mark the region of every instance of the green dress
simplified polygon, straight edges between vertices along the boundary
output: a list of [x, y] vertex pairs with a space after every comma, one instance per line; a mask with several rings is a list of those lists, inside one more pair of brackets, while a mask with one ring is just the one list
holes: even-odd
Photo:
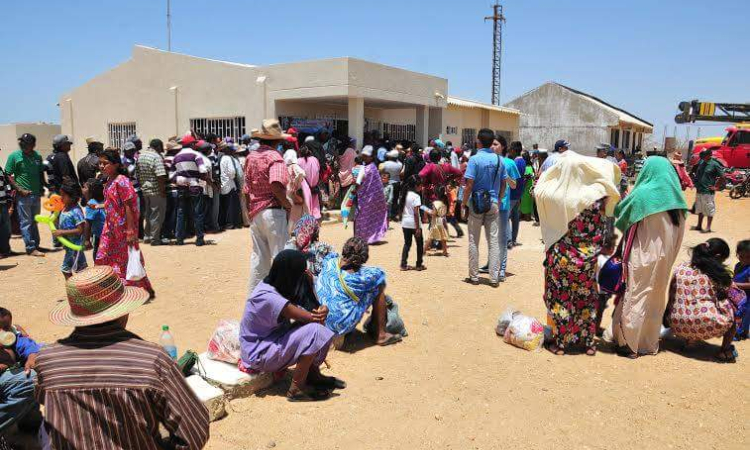
[[532, 167], [527, 165], [524, 175], [527, 179], [521, 199], [520, 206], [520, 210], [521, 214], [529, 215], [533, 213], [533, 206], [534, 200], [531, 194], [531, 189], [534, 183], [534, 171]]

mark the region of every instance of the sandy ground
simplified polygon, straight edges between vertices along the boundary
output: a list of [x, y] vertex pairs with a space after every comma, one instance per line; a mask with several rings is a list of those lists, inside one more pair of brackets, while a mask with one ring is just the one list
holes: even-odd
[[[428, 257], [428, 272], [398, 272], [402, 236], [398, 225], [388, 235], [389, 244], [371, 248], [371, 262], [388, 270], [388, 291], [399, 304], [410, 335], [403, 343], [385, 348], [373, 347], [365, 340], [358, 340], [349, 352], [335, 351], [329, 357], [330, 371], [350, 384], [339, 396], [323, 403], [291, 404], [284, 399], [285, 383], [254, 397], [232, 401], [229, 416], [211, 425], [210, 449], [304, 448], [309, 449], [410, 449], [569, 448], [750, 449], [750, 342], [738, 344], [741, 355], [737, 365], [721, 365], [710, 361], [716, 341], [684, 356], [669, 350], [633, 361], [600, 351], [596, 357], [578, 356], [556, 357], [547, 352], [530, 353], [505, 344], [494, 332], [497, 317], [510, 305], [543, 319], [541, 246], [539, 229], [523, 222], [520, 239], [524, 245], [509, 252], [509, 271], [514, 274], [499, 289], [462, 283], [467, 271], [466, 238], [451, 243], [451, 258]], [[188, 348], [203, 351], [219, 318], [240, 318], [245, 300], [250, 248], [249, 232], [245, 228], [213, 237], [216, 245], [199, 248], [193, 246], [144, 248], [147, 268], [159, 298], [131, 316], [129, 328], [147, 339], [157, 341], [161, 324], [170, 324], [181, 352]], [[62, 253], [53, 253], [42, 259], [20, 256], [0, 262], [1, 303], [39, 340], [50, 342], [71, 331], [48, 323], [47, 312], [64, 294], [63, 278], [59, 271]], [[734, 246], [739, 239], [750, 238], [750, 200], [731, 201], [722, 193], [718, 203], [717, 234]], [[321, 238], [339, 247], [351, 232], [338, 224], [324, 227]], [[706, 236], [687, 231], [684, 248], [701, 242]], [[22, 251], [21, 239], [12, 240], [13, 249]]]

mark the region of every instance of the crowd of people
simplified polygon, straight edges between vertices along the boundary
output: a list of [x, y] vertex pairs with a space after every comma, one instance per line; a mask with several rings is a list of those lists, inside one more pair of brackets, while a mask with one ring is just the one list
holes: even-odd
[[[14, 209], [28, 256], [44, 257], [35, 218], [45, 194], [59, 195], [63, 206], [52, 237], [84, 247], [82, 251], [66, 246], [62, 267], [68, 300], [57, 305], [50, 317], [55, 324], [76, 327], [70, 336], [42, 349], [22, 328], [13, 326], [11, 313], [0, 307], [0, 338], [5, 348], [0, 366], [4, 402], [0, 407], [0, 430], [28, 415], [39, 404], [45, 405], [45, 431], [56, 448], [150, 448], [158, 443], [179, 448], [200, 448], [208, 437], [208, 415], [164, 352], [126, 330], [129, 313], [156, 297], [148, 277], [127, 278], [128, 252], [140, 245], [183, 244], [194, 235], [196, 247], [207, 244], [206, 233], [248, 226], [252, 243], [247, 299], [240, 327], [240, 371], [278, 373], [294, 367], [287, 398], [291, 401], [320, 401], [347, 385], [342, 379], [323, 375], [320, 369], [334, 340], [350, 335], [371, 309], [367, 331], [375, 345], [397, 344], [407, 334], [393, 329], [393, 300], [386, 295], [386, 271], [368, 265], [370, 246], [384, 243], [392, 221], [400, 223], [404, 239], [400, 261], [401, 271], [425, 271], [424, 257], [429, 251], [449, 258], [448, 240], [468, 235], [468, 284], [477, 285], [483, 272], [493, 288], [506, 281], [510, 269], [509, 251], [519, 246], [519, 228], [524, 220], [540, 226], [544, 249], [544, 300], [551, 329], [548, 349], [557, 356], [580, 350], [593, 357], [597, 352], [598, 335], [613, 343], [618, 354], [630, 358], [657, 353], [665, 332], [684, 339], [687, 345], [714, 337], [723, 339], [716, 360], [733, 363], [738, 355], [732, 341], [747, 337], [750, 320], [750, 240], [737, 243], [738, 264], [732, 273], [724, 264], [730, 255], [729, 243], [715, 237], [691, 249], [691, 259], [674, 267], [682, 242], [688, 209], [683, 191], [695, 183], [699, 196], [693, 209], [700, 216], [697, 229], [710, 232], [715, 209], [713, 198], [722, 176], [721, 167], [705, 154], [691, 180], [678, 157], [650, 156], [643, 161], [631, 185], [624, 153], [597, 149], [598, 159], [575, 153], [565, 139], [556, 142], [553, 151], [525, 148], [487, 129], [479, 130], [474, 147], [433, 139], [427, 147], [368, 136], [360, 152], [355, 140], [323, 130], [310, 135], [283, 128], [272, 118], [239, 140], [189, 132], [180, 138], [152, 139], [144, 150], [139, 137], [131, 136], [119, 150], [88, 139], [88, 154], [74, 167], [69, 155], [72, 142], [63, 134], [53, 139], [54, 153], [44, 161], [35, 150], [36, 138], [24, 133], [0, 176], [0, 254], [9, 255], [10, 217]], [[339, 251], [319, 238], [325, 209], [346, 208], [355, 229]], [[615, 298], [611, 325], [605, 330], [600, 325], [609, 298]], [[480, 267], [479, 242], [484, 227], [487, 243], [486, 265]], [[129, 352], [139, 353], [137, 364], [121, 359]], [[88, 267], [85, 251], [93, 249], [93, 267]], [[416, 246], [416, 265], [408, 265], [414, 242]], [[160, 423], [170, 432], [167, 439], [158, 434]], [[84, 369], [73, 361], [87, 360]], [[77, 433], [83, 426], [93, 432]]]

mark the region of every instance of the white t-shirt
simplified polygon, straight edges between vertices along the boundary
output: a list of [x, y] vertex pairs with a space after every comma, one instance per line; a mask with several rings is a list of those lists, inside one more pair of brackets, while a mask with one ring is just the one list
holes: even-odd
[[414, 208], [419, 208], [421, 205], [421, 200], [420, 195], [412, 191], [409, 191], [406, 196], [405, 201], [405, 206], [403, 211], [401, 224], [402, 228], [411, 229], [416, 229], [417, 225], [415, 222]]

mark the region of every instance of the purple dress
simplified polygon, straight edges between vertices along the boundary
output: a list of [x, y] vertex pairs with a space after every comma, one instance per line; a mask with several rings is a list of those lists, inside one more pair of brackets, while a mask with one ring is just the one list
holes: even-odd
[[240, 330], [241, 360], [244, 367], [261, 372], [276, 372], [296, 364], [300, 357], [308, 355], [315, 355], [313, 364], [320, 365], [326, 358], [334, 333], [321, 324], [314, 323], [302, 324], [294, 324], [281, 316], [281, 311], [289, 302], [277, 292], [275, 288], [262, 281], [254, 290], [247, 301]]
[[365, 168], [365, 174], [362, 183], [357, 190], [357, 206], [355, 222], [355, 236], [363, 238], [369, 244], [376, 243], [382, 241], [385, 236], [388, 229], [388, 211], [381, 178], [377, 167], [373, 164], [368, 164]]

